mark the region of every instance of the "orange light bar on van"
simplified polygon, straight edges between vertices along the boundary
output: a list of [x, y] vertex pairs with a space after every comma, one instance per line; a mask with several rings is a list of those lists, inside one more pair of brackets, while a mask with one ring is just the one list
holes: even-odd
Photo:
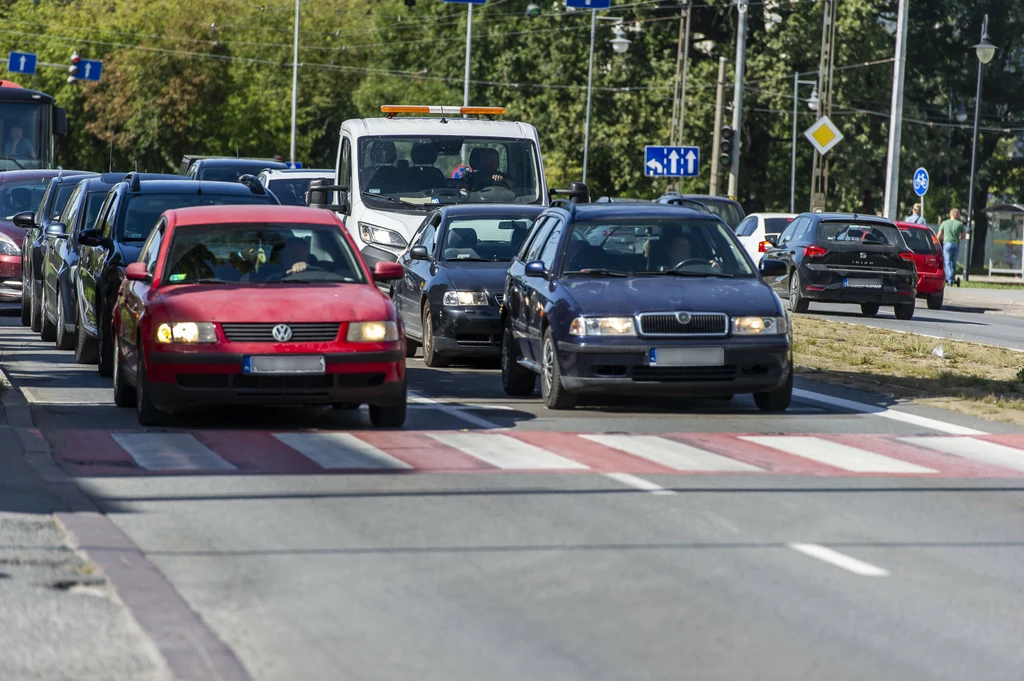
[[381, 112], [390, 116], [401, 113], [418, 114], [432, 114], [453, 116], [464, 115], [478, 115], [489, 116], [504, 115], [507, 110], [503, 107], [461, 106], [431, 106], [409, 105], [381, 105]]

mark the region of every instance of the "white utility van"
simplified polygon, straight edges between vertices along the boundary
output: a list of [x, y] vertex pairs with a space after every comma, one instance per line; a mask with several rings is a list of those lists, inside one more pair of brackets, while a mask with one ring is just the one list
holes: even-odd
[[[508, 203], [546, 205], [549, 201], [536, 129], [527, 123], [493, 120], [505, 112], [499, 107], [417, 106], [381, 106], [382, 118], [352, 119], [342, 122], [334, 185], [320, 187], [336, 197], [334, 205], [327, 206], [326, 191], [310, 191], [309, 204], [329, 207], [341, 214], [371, 270], [377, 261], [395, 261], [428, 213], [439, 205], [474, 203]], [[314, 181], [309, 189], [326, 183]]]

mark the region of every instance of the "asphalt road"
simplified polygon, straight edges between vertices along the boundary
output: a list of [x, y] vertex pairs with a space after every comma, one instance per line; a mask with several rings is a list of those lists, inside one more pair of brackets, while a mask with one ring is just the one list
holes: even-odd
[[219, 411], [188, 417], [177, 428], [143, 431], [131, 412], [113, 407], [108, 382], [1, 317], [0, 363], [29, 400], [58, 461], [237, 656], [254, 679], [445, 679], [765, 679], [1017, 679], [1024, 660], [1020, 640], [1024, 625], [1024, 526], [1019, 522], [1024, 471], [1024, 434], [1013, 428], [932, 409], [882, 403], [868, 396], [804, 381], [789, 413], [766, 417], [744, 396], [730, 401], [593, 401], [570, 413], [549, 412], [535, 398], [511, 401], [503, 396], [493, 363], [436, 370], [409, 363], [415, 405], [403, 432], [373, 431], [365, 413], [318, 410]]

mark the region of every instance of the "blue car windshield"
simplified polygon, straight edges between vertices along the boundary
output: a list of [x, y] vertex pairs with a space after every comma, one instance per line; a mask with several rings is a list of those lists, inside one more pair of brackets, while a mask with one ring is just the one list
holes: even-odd
[[731, 228], [716, 220], [665, 219], [606, 221], [577, 221], [568, 240], [562, 267], [562, 275], [589, 275], [595, 273], [632, 276], [662, 274], [677, 274], [681, 276], [756, 277], [755, 271], [730, 234]]

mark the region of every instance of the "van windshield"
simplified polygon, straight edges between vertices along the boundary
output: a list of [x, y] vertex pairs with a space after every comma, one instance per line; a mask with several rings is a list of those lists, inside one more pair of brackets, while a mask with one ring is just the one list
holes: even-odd
[[437, 204], [480, 203], [513, 203], [538, 204], [542, 202], [536, 146], [531, 140], [451, 136], [390, 136], [361, 138], [358, 143], [359, 181], [363, 200], [369, 207], [388, 210], [421, 210]]

